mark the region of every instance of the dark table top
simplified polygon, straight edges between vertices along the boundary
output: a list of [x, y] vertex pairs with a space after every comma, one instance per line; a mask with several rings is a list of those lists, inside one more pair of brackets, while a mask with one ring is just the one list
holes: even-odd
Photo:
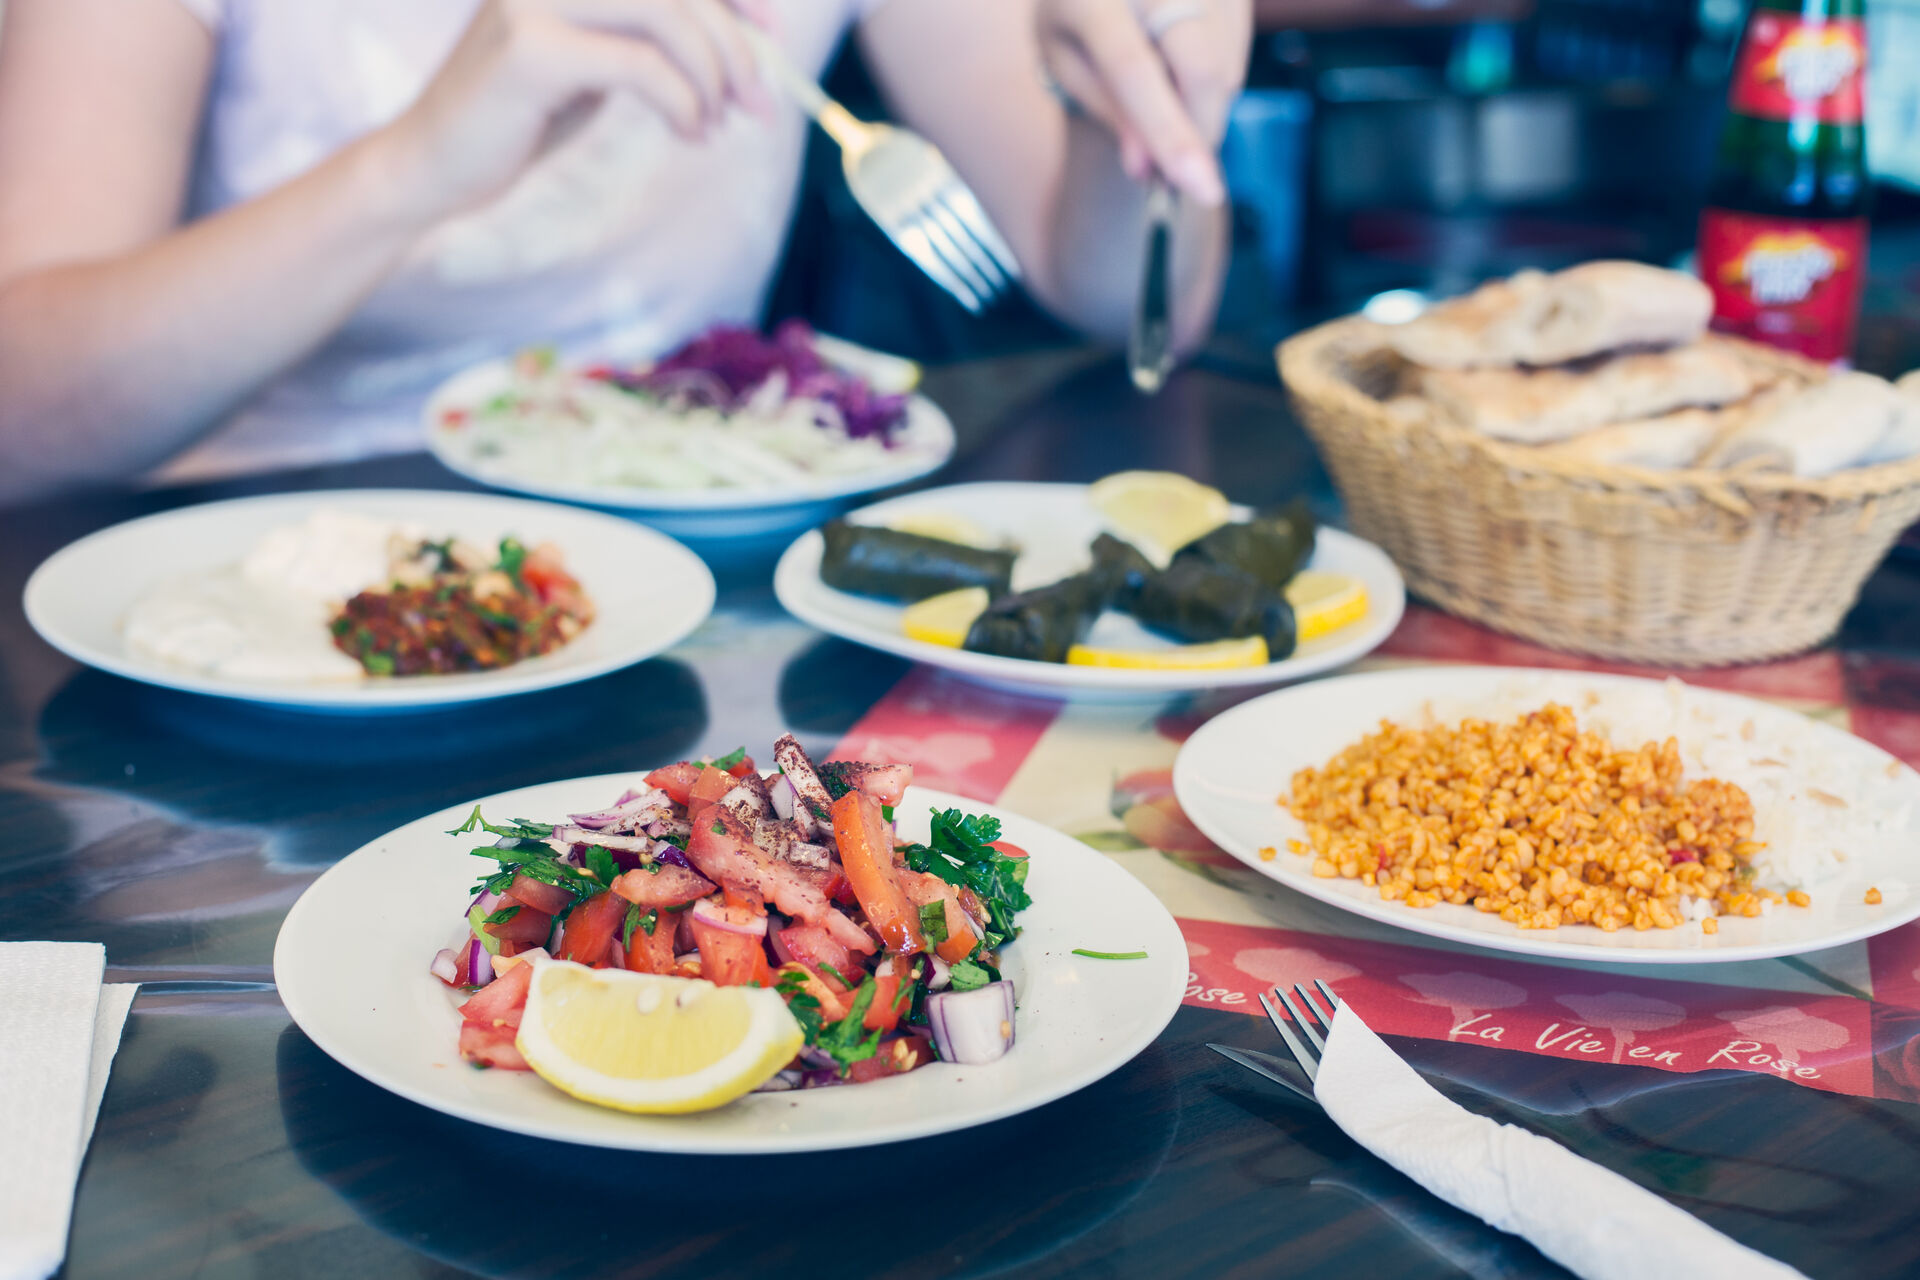
[[[335, 860], [393, 827], [458, 800], [549, 779], [641, 767], [796, 731], [810, 748], [829, 749], [910, 667], [809, 631], [780, 613], [761, 562], [725, 569], [715, 621], [668, 656], [585, 685], [486, 708], [369, 723], [289, 717], [156, 691], [78, 668], [32, 635], [17, 603], [31, 567], [71, 538], [145, 512], [239, 493], [352, 485], [460, 487], [425, 458], [408, 457], [176, 492], [101, 496], [0, 513], [0, 863], [0, 938], [103, 940], [110, 980], [143, 981], [80, 1182], [67, 1275], [189, 1276], [933, 1274], [1524, 1276], [1561, 1274], [1528, 1246], [1447, 1208], [1358, 1148], [1317, 1111], [1204, 1051], [1207, 1040], [1273, 1048], [1258, 1019], [1190, 1003], [1155, 1045], [1102, 1083], [1023, 1117], [907, 1146], [794, 1158], [673, 1158], [576, 1149], [467, 1125], [388, 1095], [332, 1062], [290, 1023], [272, 988], [271, 950], [282, 915], [307, 882]], [[1902, 1276], [1920, 1269], [1909, 1207], [1920, 1192], [1920, 1111], [1905, 1101], [1823, 1092], [1740, 1071], [1685, 1075], [1408, 1038], [1394, 1043], [1453, 1095], [1481, 1112], [1530, 1124], [1813, 1276]], [[1254, 503], [1306, 490], [1329, 512], [1332, 492], [1273, 384], [1188, 370], [1156, 401], [1136, 398], [1115, 361], [1070, 352], [935, 371], [928, 387], [959, 423], [963, 453], [940, 479], [1092, 479], [1125, 466], [1181, 469]], [[1920, 709], [1919, 656], [1920, 572], [1893, 561], [1874, 579], [1842, 639], [1850, 669], [1874, 672], [1853, 701]], [[1875, 1016], [1876, 1072], [1898, 1068], [1920, 1015]]]

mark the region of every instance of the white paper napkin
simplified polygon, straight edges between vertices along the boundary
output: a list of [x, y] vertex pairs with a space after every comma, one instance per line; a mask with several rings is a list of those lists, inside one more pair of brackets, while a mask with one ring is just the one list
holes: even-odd
[[1468, 1112], [1439, 1093], [1382, 1042], [1351, 1009], [1342, 1004], [1336, 1014], [1315, 1085], [1315, 1095], [1338, 1125], [1365, 1147], [1438, 1196], [1495, 1227], [1526, 1238], [1544, 1254], [1587, 1280], [1641, 1280], [1654, 1276], [1685, 1276], [1691, 1279], [1787, 1280], [1803, 1273], [1736, 1242], [1657, 1195], [1539, 1135]]
[[0, 942], [0, 1280], [41, 1280], [59, 1270], [65, 1255], [77, 1179], [136, 985], [102, 985], [105, 949], [97, 943]]

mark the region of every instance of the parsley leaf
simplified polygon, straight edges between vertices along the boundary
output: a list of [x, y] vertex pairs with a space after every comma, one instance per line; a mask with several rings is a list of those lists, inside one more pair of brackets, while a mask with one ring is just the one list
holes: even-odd
[[787, 1000], [789, 1011], [800, 1026], [807, 1044], [811, 1045], [817, 1042], [821, 1029], [821, 1007], [819, 999], [806, 990], [804, 974], [794, 970], [782, 971], [774, 989]]
[[822, 961], [817, 967], [832, 977], [848, 990], [853, 990], [856, 985], [833, 965]]
[[[501, 864], [501, 869], [484, 877], [474, 890], [498, 893], [508, 889], [516, 876], [566, 889], [577, 903], [603, 890], [606, 885], [560, 858], [546, 841], [553, 831], [552, 824], [537, 824], [521, 819], [505, 826], [487, 822], [477, 805], [465, 823], [447, 834], [460, 836], [478, 828], [501, 837], [501, 844], [471, 848], [472, 856], [490, 859]], [[556, 914], [563, 915], [573, 904]]]
[[500, 908], [487, 915], [482, 923], [489, 924], [502, 924], [510, 921], [520, 912], [520, 906], [516, 904]]
[[743, 763], [746, 757], [745, 747], [739, 747], [726, 755], [715, 759], [711, 761], [711, 766], [720, 770], [727, 771]]
[[723, 824], [719, 822], [715, 822], [711, 827], [711, 831], [717, 835], [725, 835], [725, 828]]
[[610, 851], [600, 845], [594, 845], [587, 848], [584, 859], [588, 869], [603, 887], [609, 885], [621, 873]]
[[1001, 834], [998, 820], [987, 816], [967, 815], [957, 810], [934, 810], [930, 831], [931, 845], [911, 844], [901, 850], [909, 867], [918, 872], [934, 874], [951, 884], [971, 889], [989, 912], [981, 949], [991, 952], [1018, 935], [1014, 916], [1032, 904], [1024, 886], [1028, 871], [1028, 860], [1009, 857], [991, 845]]
[[629, 947], [634, 930], [641, 924], [641, 916], [639, 904], [630, 902], [625, 917], [621, 931], [620, 939], [623, 948]]
[[987, 985], [994, 980], [989, 969], [970, 960], [963, 960], [952, 965], [949, 974], [950, 984], [955, 991], [968, 991]]
[[511, 578], [517, 586], [523, 586], [521, 573], [528, 554], [527, 548], [515, 538], [507, 537], [500, 541], [497, 568]]
[[861, 985], [846, 1016], [823, 1030], [818, 1037], [818, 1047], [833, 1057], [843, 1075], [847, 1073], [853, 1063], [874, 1057], [882, 1033], [878, 1028], [867, 1034], [863, 1026], [864, 1018], [873, 1001], [877, 988], [875, 980], [869, 975]]
[[919, 920], [922, 933], [928, 943], [937, 944], [947, 941], [949, 934], [947, 929], [945, 907], [944, 901], [938, 900], [919, 906]]
[[517, 819], [507, 825], [496, 825], [485, 820], [480, 806], [476, 805], [466, 822], [446, 833], [450, 835], [465, 835], [479, 828], [497, 836], [519, 839], [543, 841], [553, 835], [553, 824], [535, 824], [523, 819]]

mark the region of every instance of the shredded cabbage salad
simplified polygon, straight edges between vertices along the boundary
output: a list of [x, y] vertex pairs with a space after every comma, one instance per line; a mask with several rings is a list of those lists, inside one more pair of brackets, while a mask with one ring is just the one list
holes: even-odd
[[516, 358], [512, 383], [481, 403], [443, 409], [438, 427], [457, 437], [470, 457], [489, 471], [557, 484], [664, 489], [786, 488], [819, 478], [872, 470], [892, 462], [907, 420], [908, 395], [879, 393], [866, 380], [823, 359], [805, 322], [790, 319], [769, 336], [740, 327], [717, 326], [651, 366], [563, 368], [550, 349], [528, 350]]

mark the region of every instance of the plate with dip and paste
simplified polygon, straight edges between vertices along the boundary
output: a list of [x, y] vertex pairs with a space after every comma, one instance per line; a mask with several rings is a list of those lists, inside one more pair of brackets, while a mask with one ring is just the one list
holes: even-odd
[[187, 692], [318, 712], [372, 713], [442, 706], [531, 692], [601, 676], [656, 655], [689, 634], [711, 612], [716, 586], [704, 562], [672, 539], [628, 520], [554, 504], [482, 494], [365, 489], [276, 495], [184, 508], [116, 525], [68, 545], [38, 567], [24, 590], [25, 616], [43, 639], [75, 660], [125, 678]]

